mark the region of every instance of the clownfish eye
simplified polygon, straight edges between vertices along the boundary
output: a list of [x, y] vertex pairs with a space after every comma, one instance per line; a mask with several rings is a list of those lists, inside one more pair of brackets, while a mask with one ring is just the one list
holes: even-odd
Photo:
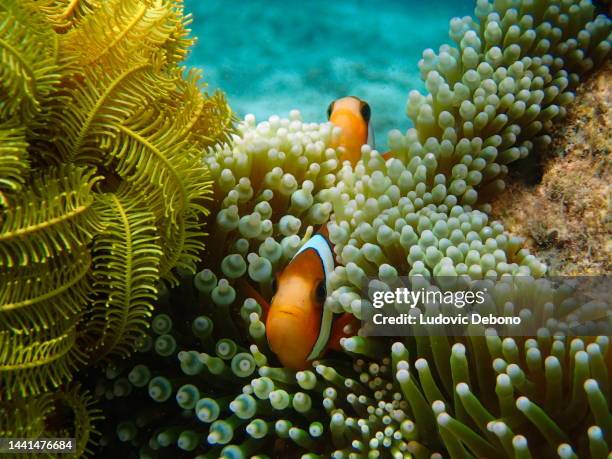
[[371, 109], [368, 103], [364, 102], [363, 101], [360, 110], [360, 112], [362, 116], [366, 123], [370, 123], [371, 113]]
[[333, 109], [333, 108], [335, 101], [332, 101], [329, 105], [327, 109], [327, 118], [329, 119], [331, 116]]
[[321, 303], [322, 304], [324, 303], [327, 297], [327, 292], [325, 282], [324, 280], [321, 280], [318, 284], [316, 288], [316, 296], [317, 302]]

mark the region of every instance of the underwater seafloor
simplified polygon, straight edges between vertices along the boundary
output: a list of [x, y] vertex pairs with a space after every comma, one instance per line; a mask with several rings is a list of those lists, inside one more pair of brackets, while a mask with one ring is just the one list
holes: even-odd
[[[612, 445], [612, 319], [609, 302], [609, 152], [610, 60], [612, 22], [601, 4], [585, 0], [504, 0], [468, 2], [304, 2], [205, 2], [122, 0], [0, 0], [0, 457], [207, 458], [408, 458], [607, 459]], [[365, 101], [371, 104], [372, 121], [385, 154], [365, 144], [370, 111]], [[385, 312], [378, 319], [402, 319], [400, 326], [376, 326], [375, 311]], [[328, 102], [350, 93], [364, 98], [338, 100], [325, 123]], [[488, 320], [461, 322], [465, 311]], [[189, 27], [201, 38], [195, 45]], [[195, 24], [185, 17], [193, 8]]]
[[346, 95], [355, 95], [371, 103], [377, 148], [386, 148], [388, 131], [395, 129], [405, 130], [411, 125], [405, 114], [407, 95], [406, 88], [424, 90], [417, 63], [424, 48], [436, 48], [448, 40], [448, 18], [469, 15], [473, 9], [473, 2], [469, 0], [435, 2], [435, 8], [429, 2], [388, 0], [380, 1], [301, 1], [275, 2], [242, 0], [234, 3], [230, 9], [223, 0], [208, 1], [189, 0], [184, 3], [195, 19], [191, 27], [201, 46], [194, 47], [187, 64], [203, 68], [209, 88], [221, 88], [227, 94], [230, 104], [240, 117], [252, 112], [258, 120], [264, 120], [273, 114], [285, 116], [294, 108], [299, 108], [305, 120], [323, 122], [329, 102]]

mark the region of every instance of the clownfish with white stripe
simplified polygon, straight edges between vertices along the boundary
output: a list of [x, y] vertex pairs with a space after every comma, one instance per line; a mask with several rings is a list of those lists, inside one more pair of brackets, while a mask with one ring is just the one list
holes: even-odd
[[[279, 273], [273, 283], [273, 296], [266, 318], [266, 335], [271, 349], [285, 367], [295, 370], [302, 370], [310, 367], [313, 360], [321, 358], [328, 349], [340, 350], [340, 338], [354, 335], [358, 327], [358, 320], [349, 313], [334, 315], [324, 304], [329, 291], [329, 277], [335, 266], [335, 258], [332, 245], [328, 238], [326, 224], [304, 244], [281, 273]], [[344, 152], [340, 159], [350, 161], [353, 166], [361, 159], [361, 148], [365, 143], [374, 148], [372, 130], [370, 124], [371, 107], [359, 98], [349, 96], [337, 100], [331, 103], [328, 109], [329, 122], [342, 129], [341, 134], [336, 147], [343, 147]]]
[[333, 249], [327, 237], [326, 226], [307, 241], [300, 249], [286, 267], [273, 282], [274, 295], [266, 318], [266, 334], [271, 349], [285, 367], [295, 370], [302, 370], [310, 367], [313, 360], [321, 357], [329, 349], [340, 350], [339, 343], [341, 338], [351, 336], [357, 331], [356, 320], [350, 313], [335, 315], [324, 304], [329, 290], [329, 277], [335, 266]]

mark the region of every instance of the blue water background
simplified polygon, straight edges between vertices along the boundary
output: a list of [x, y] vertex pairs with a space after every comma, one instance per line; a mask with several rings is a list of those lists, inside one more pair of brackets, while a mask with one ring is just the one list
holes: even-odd
[[202, 67], [210, 90], [219, 88], [226, 92], [232, 107], [241, 117], [252, 112], [260, 122], [274, 113], [285, 117], [291, 109], [298, 108], [306, 121], [325, 121], [327, 107], [332, 100], [345, 95], [355, 95], [369, 102], [372, 108], [372, 121], [376, 134], [376, 146], [382, 151], [386, 146], [388, 131], [395, 128], [405, 130], [411, 125], [405, 111], [408, 92], [413, 89], [424, 90], [417, 64], [425, 48], [437, 48], [444, 43], [450, 43], [448, 27], [451, 17], [473, 14], [474, 0], [435, 1], [403, 0], [185, 0], [186, 9], [193, 14], [192, 32], [199, 39], [188, 60], [187, 64]]

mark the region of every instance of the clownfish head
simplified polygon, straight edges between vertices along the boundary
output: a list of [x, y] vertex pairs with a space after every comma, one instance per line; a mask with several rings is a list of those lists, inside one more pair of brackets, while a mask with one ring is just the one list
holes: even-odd
[[266, 319], [266, 334], [271, 350], [276, 354], [283, 366], [296, 370], [302, 370], [311, 366], [311, 361], [321, 355], [326, 347], [330, 336], [332, 319], [331, 314], [325, 310], [324, 305], [327, 295], [327, 276], [334, 269], [333, 254], [326, 238], [318, 233], [302, 247], [283, 271], [275, 279], [273, 287], [274, 293]]
[[341, 135], [335, 146], [340, 146], [344, 147], [344, 155], [339, 159], [344, 160], [349, 160], [353, 166], [358, 162], [361, 157], [361, 148], [365, 143], [374, 148], [374, 137], [370, 122], [371, 116], [371, 109], [368, 103], [354, 96], [349, 96], [335, 100], [329, 105], [327, 113], [329, 121], [334, 125], [342, 129]]

